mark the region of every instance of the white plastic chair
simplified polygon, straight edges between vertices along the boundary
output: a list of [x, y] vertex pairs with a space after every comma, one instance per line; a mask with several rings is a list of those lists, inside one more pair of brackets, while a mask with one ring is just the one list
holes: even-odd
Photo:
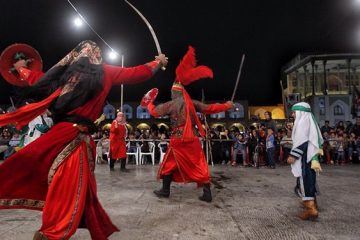
[[161, 164], [163, 160], [164, 156], [166, 152], [166, 151], [164, 152], [161, 146], [162, 145], [167, 145], [168, 147], [169, 143], [167, 142], [160, 142], [158, 145], [158, 147], [160, 151], [160, 159], [159, 164]]
[[102, 156], [103, 152], [102, 150], [101, 141], [98, 141], [96, 147], [96, 161], [94, 161], [98, 164], [101, 164], [102, 160]]
[[126, 145], [127, 153], [126, 152], [127, 156], [135, 156], [136, 165], [139, 165], [139, 147], [137, 143], [136, 146], [136, 152], [128, 152], [128, 151], [130, 148], [130, 143], [129, 141]]
[[149, 146], [149, 152], [142, 152], [140, 147], [139, 159], [142, 165], [143, 163], [144, 165], [144, 158], [142, 157], [147, 156], [151, 156], [152, 164], [153, 166], [155, 163], [155, 144], [152, 142], [148, 142]]
[[103, 141], [110, 141], [107, 139], [101, 139], [97, 141], [96, 148], [96, 163], [99, 164], [103, 163], [104, 162], [103, 157], [104, 153], [107, 157], [108, 160], [109, 158], [109, 149], [106, 149], [104, 152], [103, 145]]

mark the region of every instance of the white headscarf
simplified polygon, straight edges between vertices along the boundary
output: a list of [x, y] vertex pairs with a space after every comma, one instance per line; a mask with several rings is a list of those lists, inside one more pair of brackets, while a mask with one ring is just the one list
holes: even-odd
[[[322, 154], [322, 149], [323, 139], [319, 128], [311, 111], [310, 105], [304, 102], [300, 102], [293, 105], [291, 109], [293, 111], [295, 111], [296, 116], [292, 133], [292, 137], [293, 145], [292, 149], [294, 149], [306, 142], [308, 142], [307, 155], [307, 162], [310, 162], [312, 160], [318, 160], [319, 154]], [[292, 171], [295, 177], [301, 176], [301, 161], [296, 161], [292, 166]]]

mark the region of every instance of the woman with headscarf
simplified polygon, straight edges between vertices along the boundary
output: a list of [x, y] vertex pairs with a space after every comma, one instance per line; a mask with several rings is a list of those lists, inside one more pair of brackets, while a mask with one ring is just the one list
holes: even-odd
[[93, 41], [83, 41], [58, 63], [44, 74], [29, 71], [24, 64], [14, 64], [20, 75], [25, 72], [24, 78], [31, 82], [32, 87], [29, 94], [33, 97], [37, 97], [39, 101], [21, 107], [16, 112], [0, 115], [0, 127], [14, 122], [19, 130], [33, 119], [48, 109], [53, 113], [54, 125], [49, 131], [10, 157], [4, 164], [0, 165], [0, 208], [21, 208], [39, 210], [43, 211], [42, 227], [35, 234], [34, 239], [69, 239], [75, 232], [78, 227], [86, 227], [90, 232], [92, 239], [105, 239], [114, 232], [119, 230], [113, 224], [99, 202], [96, 191], [96, 184], [94, 172], [95, 145], [90, 133], [96, 129], [93, 123], [101, 113], [104, 103], [112, 85], [136, 83], [149, 79], [161, 66], [166, 65], [167, 61], [164, 55], [157, 56], [155, 61], [142, 65], [130, 68], [123, 68], [102, 63], [100, 48]]
[[316, 191], [316, 172], [321, 171], [319, 160], [319, 155], [323, 154], [322, 149], [323, 139], [319, 128], [311, 111], [310, 105], [304, 102], [300, 102], [293, 105], [291, 109], [293, 111], [292, 115], [295, 119], [295, 120], [292, 132], [292, 136], [293, 146], [287, 161], [291, 166], [293, 175], [300, 179], [300, 183], [303, 203], [305, 210], [299, 214], [299, 218], [303, 220], [316, 219], [318, 215], [317, 205], [315, 197]]
[[124, 113], [118, 111], [116, 119], [112, 122], [110, 130], [110, 150], [109, 154], [110, 160], [110, 170], [113, 171], [114, 169], [114, 165], [116, 160], [119, 159], [121, 167], [120, 166], [120, 171], [126, 172], [128, 170], [125, 168], [126, 164], [126, 140], [127, 132], [126, 121]]

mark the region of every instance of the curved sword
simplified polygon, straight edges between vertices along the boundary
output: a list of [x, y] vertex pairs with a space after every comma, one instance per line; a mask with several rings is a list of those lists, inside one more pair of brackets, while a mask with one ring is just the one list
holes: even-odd
[[[150, 31], [156, 46], [157, 51], [159, 55], [162, 53], [159, 42], [154, 30], [149, 22], [145, 17], [136, 7], [126, 0], [124, 0], [142, 19], [145, 23]], [[165, 67], [162, 67], [162, 70], [165, 70]]]

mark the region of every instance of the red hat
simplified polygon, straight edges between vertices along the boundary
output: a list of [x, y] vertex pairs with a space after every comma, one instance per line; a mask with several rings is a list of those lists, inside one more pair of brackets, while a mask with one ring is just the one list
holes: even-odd
[[196, 66], [196, 62], [195, 49], [192, 47], [190, 45], [187, 52], [176, 69], [176, 78], [172, 88], [172, 90], [178, 91], [182, 91], [183, 87], [193, 82], [202, 78], [213, 78], [213, 73], [211, 69], [209, 67], [201, 65], [200, 66]]

